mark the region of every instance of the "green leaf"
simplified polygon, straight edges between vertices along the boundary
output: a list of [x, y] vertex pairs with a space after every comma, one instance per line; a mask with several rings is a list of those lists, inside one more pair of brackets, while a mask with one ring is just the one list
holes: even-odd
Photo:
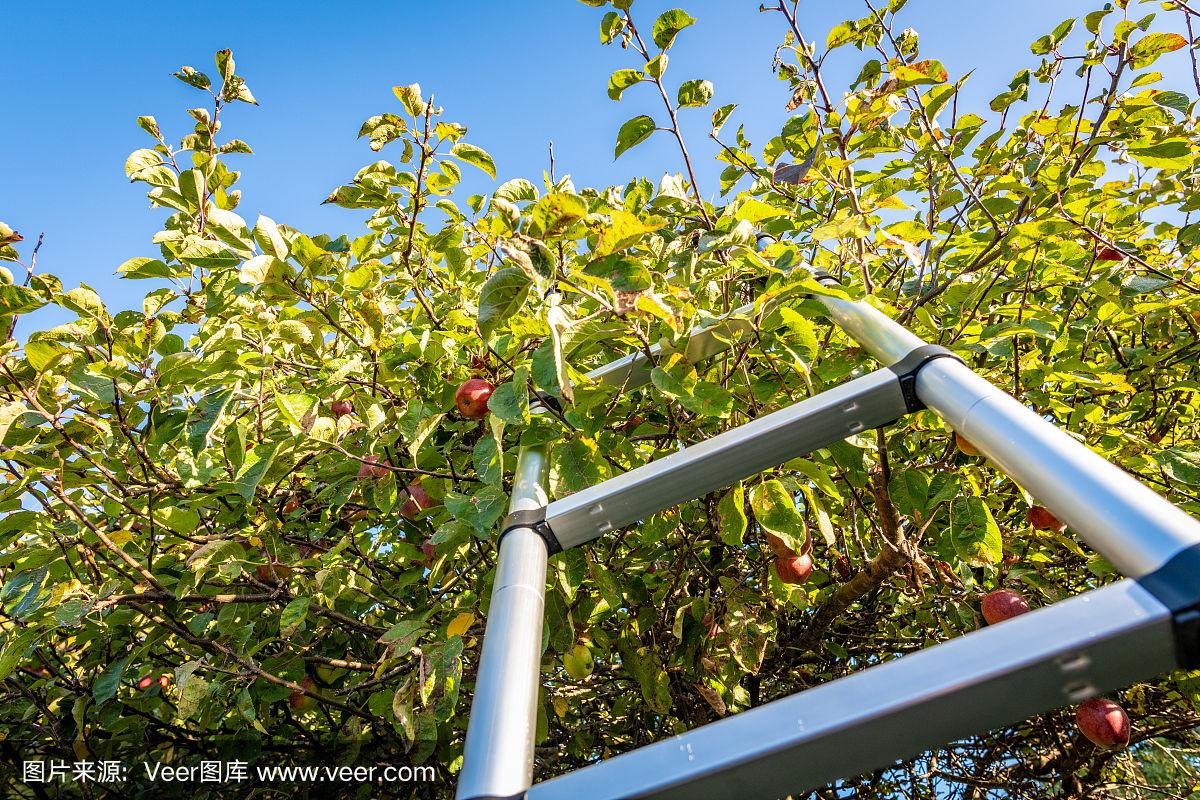
[[1155, 32], [1145, 36], [1129, 48], [1128, 55], [1134, 69], [1140, 69], [1150, 65], [1162, 55], [1186, 47], [1188, 43], [1186, 38], [1177, 33]]
[[614, 158], [619, 158], [621, 154], [645, 140], [653, 133], [656, 128], [654, 120], [646, 115], [640, 115], [625, 122], [619, 130], [616, 143]]
[[117, 272], [127, 278], [133, 279], [152, 278], [171, 278], [176, 276], [177, 270], [169, 266], [160, 260], [143, 257], [135, 257], [124, 262], [118, 267]]
[[1151, 99], [1158, 105], [1175, 110], [1184, 115], [1188, 114], [1192, 101], [1188, 96], [1182, 93], [1174, 91], [1159, 91], [1152, 94]]
[[831, 50], [853, 42], [859, 38], [860, 34], [856, 23], [852, 21], [845, 21], [833, 27], [827, 35], [826, 48]]
[[1169, 169], [1186, 169], [1192, 162], [1194, 157], [1192, 147], [1188, 140], [1178, 138], [1143, 144], [1139, 143], [1129, 146], [1128, 152], [1131, 157], [1150, 167]]
[[723, 127], [733, 110], [737, 107], [736, 104], [728, 104], [718, 108], [713, 112], [711, 121], [712, 123], [712, 128], [711, 132], [712, 136], [717, 136]]
[[661, 229], [665, 223], [661, 220], [644, 221], [635, 215], [620, 209], [611, 209], [609, 213], [610, 222], [601, 228], [598, 242], [592, 254], [592, 259], [600, 259], [635, 245], [648, 233]]
[[6, 679], [18, 666], [25, 657], [26, 653], [37, 641], [41, 635], [41, 631], [33, 627], [28, 627], [23, 629], [11, 627], [6, 634], [3, 645], [0, 649], [0, 680]]
[[483, 337], [487, 339], [499, 325], [512, 316], [522, 307], [533, 283], [523, 270], [517, 267], [507, 267], [499, 270], [490, 277], [480, 292], [478, 318], [478, 324]]
[[[502, 460], [503, 452], [497, 444], [497, 439], [493, 436], [482, 436], [473, 448], [472, 461], [478, 476], [485, 484], [500, 484], [503, 477], [503, 464]], [[491, 403], [495, 398], [495, 392], [489, 400], [489, 409], [495, 413]]]
[[656, 79], [661, 78], [665, 73], [669, 59], [667, 53], [660, 53], [651, 59], [645, 64], [644, 71], [646, 75]]
[[1076, 19], [1070, 18], [1059, 24], [1052, 33], [1041, 37], [1031, 45], [1031, 51], [1035, 54], [1040, 55], [1044, 55], [1056, 50], [1073, 29]]
[[420, 85], [416, 83], [405, 86], [394, 86], [392, 90], [394, 94], [402, 103], [408, 112], [414, 117], [418, 117], [424, 114], [426, 110], [426, 104], [421, 95]]
[[0, 445], [2, 445], [12, 424], [24, 414], [27, 410], [24, 404], [19, 401], [13, 401], [0, 406]]
[[902, 90], [913, 86], [925, 84], [939, 84], [945, 82], [948, 78], [948, 73], [944, 66], [937, 60], [926, 60], [909, 64], [897, 66], [892, 74], [898, 83], [897, 89]]
[[644, 73], [638, 70], [632, 69], [619, 69], [612, 73], [609, 79], [607, 91], [609, 98], [615, 101], [619, 101], [624, 90], [644, 80]]
[[652, 38], [655, 44], [662, 50], [667, 50], [672, 46], [676, 37], [680, 31], [696, 22], [694, 18], [681, 9], [671, 9], [660, 15], [655, 22], [652, 28]]
[[95, 680], [92, 689], [93, 698], [97, 704], [102, 704], [115, 696], [118, 689], [123, 671], [129, 659], [129, 654], [111, 665]]
[[507, 497], [499, 486], [483, 486], [468, 496], [459, 492], [450, 492], [444, 499], [444, 506], [455, 518], [471, 525], [479, 535], [485, 535], [503, 514], [508, 502]]
[[930, 487], [928, 477], [920, 470], [911, 468], [894, 471], [889, 482], [889, 494], [896, 507], [901, 513], [917, 519], [922, 517], [927, 507]]
[[1177, 448], [1168, 448], [1154, 455], [1155, 460], [1166, 475], [1172, 479], [1193, 486], [1200, 486], [1200, 451]]
[[272, 465], [277, 449], [277, 445], [273, 443], [264, 443], [256, 446], [246, 454], [242, 467], [237, 475], [236, 482], [238, 493], [248, 502], [252, 501], [256, 490], [263, 477]]
[[750, 488], [750, 505], [756, 519], [761, 527], [782, 539], [791, 550], [801, 553], [806, 539], [806, 528], [803, 517], [797, 509], [795, 499], [778, 480], [769, 480]]
[[493, 197], [512, 203], [538, 200], [538, 191], [531, 181], [521, 178], [517, 178], [505, 182], [494, 192]]
[[986, 565], [999, 563], [1003, 557], [1003, 540], [997, 524], [983, 499], [976, 496], [960, 496], [953, 501], [951, 509], [951, 525], [948, 531], [954, 552], [962, 560], [974, 565]]
[[189, 420], [187, 426], [187, 439], [190, 450], [195, 455], [208, 446], [210, 434], [228, 405], [233, 395], [233, 390], [228, 389], [211, 393], [200, 400], [189, 413]]
[[260, 214], [254, 229], [254, 237], [264, 254], [275, 256], [278, 260], [286, 260], [289, 255], [289, 247], [277, 225], [272, 219]]
[[9, 284], [0, 284], [0, 316], [4, 316], [29, 313], [38, 309], [47, 304], [36, 291], [27, 287]]
[[276, 405], [284, 418], [288, 421], [293, 433], [307, 432], [317, 415], [319, 400], [315, 396], [303, 393], [295, 394], [276, 394], [275, 399]]
[[576, 222], [586, 216], [588, 209], [586, 201], [578, 195], [566, 192], [555, 192], [542, 197], [528, 212], [531, 224], [529, 230], [530, 234], [535, 237], [547, 239], [563, 234]]
[[209, 689], [208, 682], [201, 676], [192, 673], [181, 683], [176, 709], [176, 715], [179, 720], [186, 720], [196, 715], [200, 708], [202, 702], [207, 698]]
[[677, 100], [680, 107], [703, 107], [711, 101], [714, 91], [713, 84], [707, 80], [690, 80], [683, 83], [678, 90]]
[[553, 449], [550, 461], [550, 481], [551, 489], [555, 497], [560, 498], [587, 488], [604, 480], [608, 475], [607, 463], [600, 454], [596, 440], [583, 436], [557, 445]]
[[625, 24], [621, 15], [614, 11], [610, 11], [605, 14], [600, 23], [600, 40], [602, 44], [609, 44], [624, 30]]
[[100, 318], [106, 315], [103, 303], [97, 292], [84, 284], [63, 294], [58, 302], [63, 306], [74, 311], [82, 317]]
[[380, 642], [393, 645], [393, 649], [399, 653], [406, 653], [417, 641], [422, 633], [427, 630], [421, 620], [402, 620], [394, 625], [380, 637]]
[[492, 178], [496, 179], [496, 168], [492, 157], [483, 149], [465, 142], [455, 142], [450, 151], [452, 155], [482, 170]]
[[738, 483], [723, 495], [718, 503], [717, 509], [718, 515], [718, 525], [722, 541], [732, 547], [740, 547], [743, 542], [743, 538], [748, 526], [748, 522], [745, 512], [745, 492], [742, 484]]
[[311, 599], [306, 597], [299, 597], [294, 599], [282, 610], [279, 621], [280, 636], [289, 639], [306, 619]]

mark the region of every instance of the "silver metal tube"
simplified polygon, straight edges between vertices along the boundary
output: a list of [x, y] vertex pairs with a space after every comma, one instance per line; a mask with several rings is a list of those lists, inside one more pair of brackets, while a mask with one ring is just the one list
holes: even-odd
[[979, 733], [1174, 669], [1175, 659], [1171, 613], [1135, 581], [1126, 580], [995, 625], [533, 786], [525, 800], [616, 800], [627, 798], [666, 800], [749, 800], [797, 796], [841, 778], [862, 774], [963, 736]]
[[957, 361], [938, 358], [926, 364], [917, 374], [916, 387], [919, 398], [1005, 472], [1034, 496], [1126, 576], [1136, 578], [1149, 574], [1182, 550], [1200, 543], [1200, 523], [1134, 478]]
[[863, 301], [854, 302], [826, 296], [817, 296], [818, 300], [826, 307], [835, 323], [884, 365], [890, 365], [899, 361], [913, 350], [925, 344], [920, 338], [882, 312]]
[[897, 375], [888, 369], [881, 369], [767, 415], [551, 503], [546, 510], [546, 520], [563, 550], [573, 547], [694, 498], [863, 431], [894, 421], [907, 412]]
[[[501, 542], [467, 733], [456, 796], [461, 800], [485, 797], [505, 797], [518, 795], [531, 785], [541, 664], [541, 647], [548, 554], [544, 540], [530, 528], [517, 528], [508, 533]], [[546, 475], [548, 459], [545, 447], [531, 447], [519, 451], [509, 512], [533, 510], [546, 506]]]
[[[753, 304], [747, 304], [736, 309], [710, 325], [692, 332], [687, 342], [682, 349], [688, 361], [694, 364], [725, 351], [735, 342], [748, 338], [755, 330]], [[630, 389], [639, 387], [649, 382], [651, 365], [644, 352], [634, 352], [587, 373], [590, 379], [597, 382], [624, 386]], [[657, 356], [663, 350], [659, 344], [650, 346], [651, 355]]]

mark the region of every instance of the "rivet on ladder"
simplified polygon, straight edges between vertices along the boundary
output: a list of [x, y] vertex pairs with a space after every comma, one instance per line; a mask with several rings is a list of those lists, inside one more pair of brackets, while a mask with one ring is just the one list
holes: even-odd
[[1098, 691], [1090, 682], [1082, 681], [1078, 681], [1067, 684], [1063, 687], [1063, 691], [1069, 701], [1074, 702], [1081, 702], [1097, 695]]
[[1090, 667], [1092, 662], [1089, 656], [1084, 653], [1075, 653], [1059, 657], [1056, 661], [1061, 671], [1067, 674], [1080, 672], [1084, 671]]

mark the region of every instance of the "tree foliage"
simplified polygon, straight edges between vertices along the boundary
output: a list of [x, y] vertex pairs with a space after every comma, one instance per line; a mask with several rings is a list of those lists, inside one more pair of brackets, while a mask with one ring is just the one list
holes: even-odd
[[[444, 784], [408, 787], [438, 797], [457, 772], [495, 561], [495, 540], [519, 445], [552, 444], [551, 494], [560, 497], [840, 383], [875, 365], [831, 323], [813, 293], [864, 296], [1194, 514], [1200, 511], [1198, 353], [1196, 95], [1160, 89], [1159, 59], [1194, 59], [1194, 10], [1181, 0], [1131, 7], [1122, 0], [1059, 26], [1031, 44], [1031, 62], [983, 109], [958, 103], [967, 75], [951, 75], [903, 24], [905, 0], [871, 3], [820, 38], [802, 30], [792, 3], [766, 8], [781, 25], [774, 73], [790, 88], [789, 117], [776, 137], [752, 144], [714, 83], [667, 61], [671, 46], [699, 21], [680, 8], [643, 20], [630, 2], [587, 1], [597, 12], [602, 45], [623, 47], [630, 61], [607, 82], [610, 98], [647, 90], [663, 97], [657, 116], [636, 115], [614, 132], [616, 156], [656, 135], [675, 140], [680, 160], [660, 179], [591, 189], [559, 176], [501, 181], [488, 196], [456, 193], [463, 169], [501, 174], [491, 157], [416, 84], [395, 87], [396, 104], [363, 124], [359, 135], [390, 158], [366, 165], [325, 201], [368, 214], [362, 230], [337, 237], [239, 216], [238, 168], [252, 148], [220, 131], [225, 107], [256, 101], [228, 51], [218, 52], [214, 77], [187, 66], [174, 75], [198, 92], [189, 134], [169, 143], [154, 116], [137, 119], [148, 139], [124, 167], [165, 218], [150, 247], [118, 270], [150, 287], [140, 309], [110, 310], [94, 290], [34, 269], [37, 249], [0, 224], [0, 256], [27, 269], [0, 284], [0, 509], [0, 751], [15, 764], [21, 757], [146, 759], [188, 763], [220, 753], [279, 762], [434, 764]], [[1069, 532], [1034, 530], [1025, 520], [1034, 498], [985, 461], [960, 452], [938, 418], [922, 411], [553, 558], [547, 596], [538, 774], [589, 763], [970, 631], [981, 625], [978, 598], [996, 587], [1018, 588], [1040, 606], [1115, 580], [1114, 569]], [[1103, 753], [1075, 732], [1066, 708], [829, 788], [822, 797], [1156, 796], [1154, 786], [1184, 798], [1195, 789], [1200, 676], [1180, 673], [1118, 693], [1135, 726], [1131, 750]], [[754, 334], [712, 362], [690, 363], [679, 347], [687, 332], [747, 303]], [[660, 342], [651, 385], [631, 392], [587, 382], [587, 369]], [[679, 115], [712, 114], [710, 146], [724, 165], [719, 188], [698, 185]], [[805, 584], [783, 584], [773, 568], [768, 533], [812, 554], [817, 568]], [[486, 421], [465, 420], [454, 411], [455, 387], [475, 375], [497, 383]], [[17, 338], [17, 317], [52, 303], [78, 315], [72, 322]], [[853, 60], [861, 71], [843, 95], [822, 72], [831, 59]], [[804, 262], [840, 276], [842, 289], [817, 285]], [[536, 394], [556, 396], [562, 409], [530, 414]], [[408, 496], [417, 484], [434, 499], [427, 510]]]

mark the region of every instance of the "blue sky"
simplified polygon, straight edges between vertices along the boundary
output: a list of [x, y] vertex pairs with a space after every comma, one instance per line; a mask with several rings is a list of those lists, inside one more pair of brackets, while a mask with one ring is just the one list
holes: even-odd
[[[169, 75], [185, 63], [214, 74], [213, 51], [229, 46], [260, 107], [239, 105], [223, 116], [223, 135], [247, 140], [256, 154], [229, 158], [243, 172], [240, 214], [252, 223], [259, 212], [310, 233], [354, 231], [363, 214], [319, 204], [327, 193], [377, 157], [356, 134], [363, 119], [399, 107], [390, 86], [417, 82], [447, 110], [444, 118], [469, 126], [468, 140], [491, 152], [501, 181], [518, 175], [538, 181], [547, 164], [547, 143], [554, 140], [558, 175], [570, 173], [579, 185], [607, 185], [682, 169], [673, 140], [660, 134], [613, 162], [614, 137], [622, 121], [638, 113], [662, 114], [651, 86], [634, 87], [616, 104], [604, 92], [611, 71], [634, 65], [632, 53], [598, 44], [599, 11], [572, 0], [346, 3], [300, 1], [226, 4], [36, 2], [11, 0], [5, 3], [4, 95], [0, 123], [0, 218], [32, 240], [45, 233], [39, 268], [56, 274], [70, 287], [82, 281], [98, 289], [112, 310], [139, 306], [149, 283], [119, 280], [113, 270], [128, 257], [157, 254], [150, 241], [166, 212], [148, 209], [144, 187], [127, 183], [122, 168], [128, 153], [151, 142], [133, 122], [138, 115], [154, 114], [170, 140], [191, 128], [184, 109], [201, 103], [199, 94]], [[771, 57], [785, 30], [781, 15], [758, 13], [758, 0], [636, 0], [635, 19], [645, 31], [663, 9], [680, 5], [699, 20], [676, 40], [666, 77], [672, 87], [689, 78], [708, 78], [717, 88], [713, 105], [739, 103], [729, 125], [743, 124], [757, 148], [781, 128], [789, 91], [770, 72]], [[985, 106], [1021, 67], [1036, 64], [1027, 44], [1064, 19], [1097, 8], [1100, 0], [1006, 0], [1002, 2], [910, 0], [901, 20], [921, 33], [922, 55], [942, 60], [953, 78], [974, 69], [959, 107], [994, 119]], [[709, 110], [682, 110], [702, 190], [715, 196], [720, 167], [707, 140]], [[842, 18], [866, 13], [857, 0], [801, 0], [801, 27], [818, 42]], [[837, 92], [854, 78], [862, 55], [846, 47], [829, 63], [827, 84]], [[1168, 75], [1160, 88], [1190, 89], [1182, 58], [1156, 63]], [[74, 315], [48, 308], [21, 322], [21, 333], [63, 321]], [[468, 166], [466, 190], [484, 192], [496, 184]], [[1158, 4], [1135, 6], [1136, 16], [1159, 10]]]

